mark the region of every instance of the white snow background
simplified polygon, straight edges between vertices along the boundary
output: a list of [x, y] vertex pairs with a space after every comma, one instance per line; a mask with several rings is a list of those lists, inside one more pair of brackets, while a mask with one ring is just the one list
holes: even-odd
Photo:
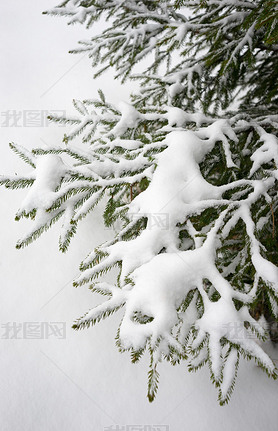
[[[168, 425], [170, 431], [183, 431], [276, 430], [278, 421], [277, 401], [278, 383], [269, 379], [254, 363], [241, 362], [235, 391], [228, 406], [220, 407], [217, 402], [217, 393], [209, 380], [208, 370], [204, 369], [195, 374], [188, 373], [185, 364], [174, 367], [161, 363], [159, 393], [151, 405], [146, 399], [148, 362], [144, 359], [138, 365], [131, 364], [128, 354], [119, 354], [113, 341], [120, 318], [119, 313], [94, 327], [76, 332], [71, 329], [72, 322], [102, 299], [85, 288], [73, 289], [71, 282], [78, 273], [79, 263], [92, 248], [111, 236], [112, 232], [104, 229], [101, 217], [101, 208], [82, 222], [67, 254], [58, 253], [58, 228], [54, 227], [26, 249], [17, 251], [14, 245], [26, 229], [28, 222], [14, 222], [14, 215], [26, 193], [25, 191], [8, 191], [1, 187], [0, 238], [0, 281], [1, 291], [0, 314], [0, 373], [0, 431], [103, 431], [110, 426], [126, 431], [129, 425], [136, 424], [146, 430], [160, 424]], [[89, 35], [81, 26], [66, 26], [66, 19], [43, 16], [41, 12], [57, 4], [51, 0], [12, 0], [2, 3], [0, 22], [1, 33], [0, 56], [0, 123], [0, 174], [17, 173], [29, 169], [9, 150], [8, 143], [12, 141], [28, 148], [51, 145], [59, 145], [66, 130], [56, 125], [37, 127], [24, 126], [23, 116], [26, 111], [32, 112], [64, 110], [74, 114], [71, 98], [82, 99], [96, 96], [97, 89], [101, 87], [113, 103], [127, 99], [131, 85], [124, 88], [109, 73], [94, 82], [89, 59], [85, 56], [68, 55], [68, 50], [77, 46], [77, 41]], [[22, 332], [14, 339], [4, 337], [6, 327], [14, 322], [20, 326], [27, 322], [66, 322], [66, 338], [62, 339], [52, 336], [47, 339], [22, 339]], [[3, 125], [8, 110], [19, 116], [18, 127], [14, 127], [12, 117], [8, 128]], [[269, 348], [271, 357], [278, 362], [278, 349]]]

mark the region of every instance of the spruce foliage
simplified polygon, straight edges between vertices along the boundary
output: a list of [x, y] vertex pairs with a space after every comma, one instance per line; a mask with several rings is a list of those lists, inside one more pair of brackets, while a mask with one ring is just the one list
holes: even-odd
[[[277, 186], [278, 176], [278, 92], [278, 8], [275, 0], [174, 0], [170, 1], [130, 0], [67, 0], [46, 13], [68, 17], [70, 24], [81, 23], [90, 28], [99, 19], [106, 19], [107, 25], [103, 33], [81, 43], [72, 53], [87, 52], [92, 61], [95, 77], [113, 68], [116, 78], [137, 80], [141, 86], [131, 97], [130, 104], [112, 105], [100, 89], [99, 98], [73, 102], [78, 115], [72, 118], [52, 117], [52, 121], [73, 126], [58, 149], [35, 149], [30, 153], [14, 143], [10, 147], [34, 170], [26, 177], [1, 177], [0, 182], [8, 188], [31, 187], [15, 218], [29, 217], [34, 220], [34, 228], [17, 243], [18, 249], [27, 245], [62, 217], [62, 226], [59, 245], [61, 251], [66, 251], [81, 219], [89, 214], [103, 197], [107, 202], [103, 220], [108, 227], [117, 222], [119, 228], [113, 240], [100, 245], [80, 264], [81, 275], [74, 282], [75, 287], [88, 283], [90, 289], [107, 297], [107, 301], [90, 310], [74, 324], [75, 330], [92, 325], [124, 307], [124, 316], [116, 336], [116, 344], [120, 351], [130, 351], [132, 362], [137, 362], [145, 352], [150, 352], [150, 370], [148, 376], [148, 399], [153, 402], [158, 386], [158, 363], [164, 359], [175, 365], [182, 360], [187, 361], [189, 371], [195, 371], [207, 364], [221, 405], [229, 401], [235, 382], [240, 358], [253, 359], [269, 376], [276, 377], [275, 365], [257, 342], [268, 338], [269, 326], [278, 320], [277, 218], [278, 212]], [[118, 277], [113, 286], [98, 279], [113, 267], [118, 267]], [[84, 150], [77, 148], [72, 143], [77, 136], [82, 136]], [[65, 163], [65, 155], [73, 161]]]

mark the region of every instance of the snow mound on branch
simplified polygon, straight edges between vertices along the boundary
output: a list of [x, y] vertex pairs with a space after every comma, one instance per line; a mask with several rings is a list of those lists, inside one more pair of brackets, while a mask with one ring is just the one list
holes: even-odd
[[37, 157], [35, 176], [35, 181], [23, 202], [21, 207], [20, 212], [24, 211], [27, 213], [34, 208], [42, 208], [47, 209], [51, 206], [56, 188], [60, 185], [61, 179], [66, 173], [68, 168], [59, 156], [51, 154]]

